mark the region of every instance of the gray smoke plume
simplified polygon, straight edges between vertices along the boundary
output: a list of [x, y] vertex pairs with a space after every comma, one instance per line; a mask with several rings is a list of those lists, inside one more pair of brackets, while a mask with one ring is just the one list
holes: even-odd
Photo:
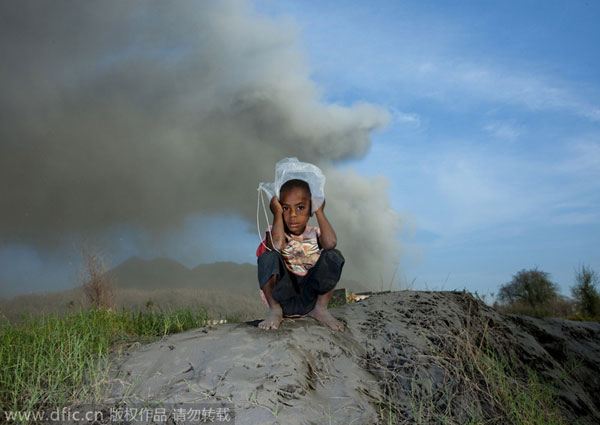
[[308, 63], [298, 44], [299, 33], [291, 21], [260, 17], [246, 1], [171, 2], [167, 1], [86, 2], [61, 0], [4, 2], [0, 3], [0, 94], [0, 243], [28, 243], [45, 250], [56, 247], [64, 236], [78, 233], [99, 234], [115, 224], [134, 225], [153, 233], [176, 230], [191, 213], [235, 213], [247, 219], [251, 230], [256, 216], [256, 187], [259, 181], [271, 181], [276, 161], [290, 155], [323, 167], [328, 178], [326, 211], [333, 224], [350, 267], [367, 276], [383, 264], [391, 265], [397, 254], [396, 230], [400, 220], [390, 207], [386, 188], [357, 175], [339, 172], [331, 166], [333, 161], [363, 156], [369, 148], [371, 131], [387, 124], [387, 111], [366, 103], [347, 107], [321, 102], [318, 87], [311, 81]]

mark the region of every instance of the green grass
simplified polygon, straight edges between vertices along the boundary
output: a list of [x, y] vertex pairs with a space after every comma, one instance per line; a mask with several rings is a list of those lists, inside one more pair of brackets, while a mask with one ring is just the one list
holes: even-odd
[[600, 321], [600, 316], [591, 316], [585, 313], [579, 304], [573, 301], [559, 298], [534, 305], [533, 306], [522, 302], [516, 302], [505, 304], [493, 304], [495, 309], [504, 313], [524, 315], [537, 318], [547, 318], [545, 317], [562, 318], [577, 321]]
[[532, 370], [528, 368], [525, 377], [519, 377], [506, 360], [485, 349], [480, 355], [479, 362], [481, 370], [480, 374], [488, 389], [489, 395], [499, 410], [504, 413], [508, 423], [519, 425], [561, 425], [565, 423], [555, 403], [555, 389], [552, 383], [545, 382]]
[[[510, 345], [503, 337], [490, 331], [488, 323], [478, 319], [476, 324], [469, 321], [454, 334], [438, 333], [434, 325], [424, 327], [421, 334], [428, 342], [428, 350], [421, 355], [426, 359], [422, 364], [416, 363], [411, 370], [406, 369], [405, 363], [378, 359], [374, 365], [385, 373], [383, 392], [379, 402], [379, 420], [384, 424], [414, 423], [419, 424], [464, 424], [563, 425], [567, 423], [562, 416], [556, 401], [557, 390], [554, 382], [545, 381], [531, 368], [519, 361], [511, 361], [514, 352], [505, 348]], [[562, 370], [565, 377], [579, 366], [580, 362], [572, 361], [567, 363]], [[442, 377], [429, 375], [428, 371], [441, 371]], [[395, 382], [404, 382], [409, 377], [409, 389]]]
[[155, 313], [145, 312], [114, 311], [102, 309], [84, 310], [63, 315], [54, 314], [22, 317], [18, 324], [9, 322], [0, 327], [0, 410], [22, 411], [61, 407], [73, 401], [90, 401], [98, 392], [105, 376], [101, 366], [106, 363], [110, 354], [124, 343], [134, 341], [152, 341], [169, 334], [183, 331], [204, 325], [208, 318], [205, 310], [193, 310], [188, 308]]
[[[520, 377], [512, 370], [507, 361], [490, 352], [482, 351], [476, 362], [459, 366], [463, 375], [463, 382], [472, 383], [472, 387], [467, 387], [473, 398], [469, 417], [458, 418], [453, 415], [453, 410], [448, 406], [442, 411], [435, 405], [431, 388], [421, 391], [415, 389], [424, 383], [414, 377], [411, 383], [413, 390], [408, 397], [411, 408], [412, 423], [421, 424], [437, 423], [442, 424], [469, 424], [473, 425], [496, 424], [531, 425], [565, 425], [566, 423], [555, 404], [555, 388], [549, 383], [543, 382], [534, 371], [528, 369], [526, 377]], [[394, 399], [403, 396], [393, 391], [388, 392], [386, 399], [381, 399], [379, 403], [379, 418], [382, 424], [392, 425], [405, 422], [407, 418], [401, 416], [394, 405]], [[448, 387], [445, 392], [450, 395], [457, 389]], [[489, 406], [481, 405], [482, 400], [488, 401]]]

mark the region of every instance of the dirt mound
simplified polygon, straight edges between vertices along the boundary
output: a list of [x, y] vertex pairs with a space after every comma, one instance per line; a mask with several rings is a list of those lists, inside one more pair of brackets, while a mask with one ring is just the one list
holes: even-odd
[[[368, 369], [382, 380], [385, 395], [394, 401], [392, 407], [396, 423], [438, 423], [442, 422], [457, 423], [506, 423], [517, 422], [517, 417], [546, 415], [542, 423], [583, 423], [595, 424], [600, 422], [600, 368], [600, 323], [576, 322], [560, 319], [540, 319], [500, 313], [463, 292], [400, 292], [387, 297], [372, 298], [368, 307], [362, 307], [367, 317], [360, 325], [366, 335]], [[544, 402], [548, 405], [535, 408], [527, 404]], [[540, 410], [554, 407], [548, 411]]]
[[[261, 330], [249, 323], [227, 324], [185, 332], [128, 352], [114, 364], [114, 380], [104, 401], [108, 407], [150, 401], [170, 407], [206, 403], [231, 407], [236, 424], [299, 424], [458, 423], [517, 423], [516, 417], [528, 414], [543, 415], [543, 422], [592, 424], [600, 422], [600, 324], [553, 319], [542, 320], [499, 313], [466, 293], [401, 291], [377, 296], [332, 310], [333, 315], [346, 322], [345, 332], [334, 332], [309, 318], [286, 319], [278, 330]], [[542, 406], [543, 412], [535, 411], [537, 405]], [[171, 419], [169, 423], [187, 423]]]

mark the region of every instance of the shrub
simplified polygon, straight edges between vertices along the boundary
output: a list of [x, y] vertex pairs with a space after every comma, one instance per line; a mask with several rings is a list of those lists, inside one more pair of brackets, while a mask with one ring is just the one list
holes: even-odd
[[583, 264], [580, 269], [576, 271], [575, 279], [576, 281], [575, 285], [571, 287], [572, 294], [578, 305], [581, 314], [590, 318], [595, 318], [600, 316], [600, 294], [597, 288], [599, 284], [599, 278], [595, 271]]
[[510, 282], [501, 286], [498, 295], [500, 301], [507, 304], [520, 303], [528, 305], [532, 307], [543, 304], [558, 297], [558, 288], [556, 284], [550, 281], [548, 273], [537, 269], [537, 267], [528, 271], [524, 269], [515, 274]]
[[495, 303], [494, 306], [497, 310], [505, 313], [525, 315], [538, 318], [551, 317], [557, 317], [568, 318], [576, 320], [574, 302], [566, 297], [559, 296], [554, 299], [544, 303], [533, 306], [522, 302], [515, 302], [502, 305]]
[[114, 293], [110, 275], [105, 261], [105, 257], [95, 245], [88, 243], [86, 239], [82, 238], [80, 252], [84, 266], [80, 268], [79, 275], [82, 282], [82, 289], [89, 303], [96, 308], [110, 308], [114, 302]]

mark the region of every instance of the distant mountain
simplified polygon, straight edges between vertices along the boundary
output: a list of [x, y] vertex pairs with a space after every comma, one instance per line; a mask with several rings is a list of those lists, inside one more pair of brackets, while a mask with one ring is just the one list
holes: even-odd
[[147, 290], [177, 288], [202, 288], [220, 290], [249, 290], [256, 292], [258, 288], [256, 266], [247, 263], [241, 264], [230, 262], [221, 262], [206, 264], [200, 264], [191, 270], [184, 265], [172, 259], [166, 258], [157, 258], [150, 260], [145, 260], [138, 257], [131, 257], [109, 272], [116, 287], [127, 289], [140, 289]]
[[109, 273], [115, 286], [122, 288], [151, 290], [156, 289], [164, 289], [170, 287], [175, 287], [179, 288], [192, 286], [194, 281], [192, 271], [182, 264], [174, 260], [167, 258], [157, 258], [150, 260], [145, 260], [138, 257], [131, 257], [113, 269]]
[[240, 287], [249, 288], [254, 292], [259, 289], [257, 271], [257, 266], [249, 263], [244, 263], [240, 264], [231, 262], [216, 262], [214, 263], [200, 264], [192, 270], [194, 277], [197, 281], [206, 282], [207, 286], [217, 289], [235, 289]]
[[[168, 258], [157, 258], [150, 260], [145, 260], [138, 257], [131, 257], [110, 271], [108, 273], [117, 292], [115, 300], [117, 308], [126, 307], [130, 309], [145, 308], [147, 300], [152, 300], [156, 306], [162, 308], [166, 306], [179, 307], [190, 305], [199, 305], [205, 308], [213, 315], [220, 315], [233, 312], [243, 317], [260, 317], [266, 308], [260, 300], [256, 265], [245, 263], [221, 262], [199, 265], [191, 269], [176, 261]], [[80, 285], [79, 286], [68, 290], [53, 292], [42, 292], [17, 296], [11, 299], [0, 298], [0, 322], [4, 319], [17, 320], [23, 312], [38, 313], [50, 313], [78, 309], [88, 303]], [[355, 292], [369, 290], [358, 282], [346, 279], [342, 279], [337, 288], [348, 288]]]
[[[157, 258], [150, 260], [145, 260], [138, 257], [131, 257], [109, 272], [116, 287], [127, 289], [136, 289], [147, 290], [177, 288], [203, 288], [224, 291], [238, 291], [255, 294], [258, 289], [257, 266], [249, 263], [218, 262], [198, 265], [191, 270], [175, 260], [167, 258]], [[355, 281], [343, 278], [337, 286], [352, 289], [355, 293], [369, 289]]]

